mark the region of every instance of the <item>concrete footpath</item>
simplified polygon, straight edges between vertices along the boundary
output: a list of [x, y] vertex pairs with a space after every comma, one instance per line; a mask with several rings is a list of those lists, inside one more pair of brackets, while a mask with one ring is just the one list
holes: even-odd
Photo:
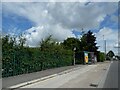
[[[101, 82], [102, 78], [104, 78], [104, 75], [107, 74], [106, 71], [109, 70], [109, 66], [111, 65], [111, 62], [102, 62], [104, 63], [100, 63], [89, 65], [83, 65], [85, 66], [75, 68], [71, 70], [70, 69], [60, 73], [51, 75], [47, 77], [41, 78], [43, 79], [34, 80], [25, 85], [20, 87], [19, 86], [21, 85], [16, 85], [9, 88], [11, 88], [17, 90], [23, 89], [26, 88], [55, 88], [53, 89], [62, 88], [96, 88], [98, 87], [100, 82]], [[19, 87], [20, 88], [16, 88], [18, 87]]]
[[15, 85], [23, 83], [30, 81], [31, 81], [41, 78], [52, 75], [58, 73], [68, 70], [74, 69], [75, 68], [85, 66], [83, 65], [76, 65], [74, 66], [68, 66], [56, 68], [50, 69], [45, 70], [37, 72], [26, 74], [24, 74], [16, 76], [4, 78], [2, 78], [2, 88], [8, 88]]
[[[111, 64], [110, 62], [103, 62], [105, 63], [93, 64], [88, 66], [88, 68], [89, 70], [83, 73], [81, 73], [76, 77], [70, 80], [66, 83], [60, 86], [59, 88], [102, 88], [101, 86], [99, 87], [99, 86], [102, 82], [104, 85], [103, 78], [105, 79], [107, 79], [103, 77], [107, 74], [107, 70], [108, 71]], [[79, 72], [80, 71], [76, 72], [79, 73]], [[93, 69], [90, 69], [91, 68]]]
[[[23, 74], [24, 75], [14, 76], [15, 77], [3, 78], [3, 83], [2, 83], [3, 84], [2, 86], [4, 90], [5, 88], [21, 88], [21, 87], [26, 87], [26, 84], [28, 86], [33, 84], [34, 85], [35, 82], [36, 84], [39, 83], [40, 81], [46, 81], [47, 78], [48, 81], [50, 80], [50, 77], [51, 79], [55, 79], [55, 84], [56, 84], [56, 81], [57, 79], [54, 78], [57, 78], [60, 79], [59, 81], [61, 80], [62, 81], [62, 79], [63, 79], [63, 81], [64, 81], [64, 79], [65, 77], [69, 77], [70, 78], [70, 77], [74, 77], [74, 79], [72, 81], [69, 81], [68, 83], [65, 84], [65, 82], [63, 82], [64, 83], [64, 85], [61, 86], [61, 87], [59, 87], [60, 88], [62, 87], [62, 88], [71, 88], [74, 87], [74, 88], [77, 87], [77, 88], [80, 88], [80, 87], [83, 88], [86, 87], [86, 88], [90, 88], [91, 86], [90, 86], [90, 82], [91, 84], [97, 84], [98, 86], [99, 82], [100, 82], [101, 76], [103, 76], [103, 75], [106, 72], [106, 69], [108, 69], [108, 65], [110, 65], [110, 62], [108, 61], [107, 62], [100, 62], [96, 64], [93, 64], [93, 65], [75, 65], [75, 66], [66, 66], [66, 67], [60, 67], [60, 68], [48, 69], [48, 70], [40, 71], [41, 72], [29, 73], [29, 74]], [[74, 86], [73, 81], [74, 81], [74, 84], [77, 80], [79, 85], [77, 85], [77, 82], [76, 85]], [[64, 78], [61, 78], [61, 79], [59, 78], [59, 74], [60, 76], [65, 76]], [[83, 77], [84, 79], [81, 84], [81, 78]], [[48, 88], [49, 86], [51, 87], [51, 83], [48, 85]], [[94, 69], [89, 70], [90, 68], [94, 68]], [[76, 75], [78, 74], [78, 77], [76, 77]], [[65, 76], [65, 75], [67, 75], [68, 72], [68, 76]], [[80, 76], [79, 76], [79, 73], [81, 73]], [[82, 71], [83, 71], [83, 74], [82, 74]], [[81, 78], [78, 78], [78, 77], [81, 77]], [[54, 80], [52, 80], [52, 83]], [[71, 86], [71, 87], [68, 87], [68, 86]], [[94, 67], [96, 67], [95, 69]], [[85, 73], [85, 71], [87, 72]], [[75, 79], [75, 77], [77, 78]], [[38, 87], [39, 85], [37, 86]], [[87, 84], [87, 87], [86, 87]], [[87, 70], [87, 69], [89, 69]], [[70, 75], [70, 77], [69, 76]], [[100, 76], [98, 77], [98, 76]], [[83, 82], [85, 82], [83, 83]], [[74, 71], [74, 72], [73, 71]], [[71, 76], [72, 75], [72, 76]], [[75, 75], [75, 76], [74, 76]], [[83, 76], [82, 76], [83, 75]], [[79, 81], [78, 81], [79, 80]], [[67, 81], [66, 81], [67, 82]], [[46, 82], [45, 82], [46, 83]], [[48, 82], [47, 82], [48, 83]], [[62, 84], [62, 83], [61, 83]], [[77, 86], [76, 85], [77, 85]], [[85, 86], [84, 85], [85, 85]]]

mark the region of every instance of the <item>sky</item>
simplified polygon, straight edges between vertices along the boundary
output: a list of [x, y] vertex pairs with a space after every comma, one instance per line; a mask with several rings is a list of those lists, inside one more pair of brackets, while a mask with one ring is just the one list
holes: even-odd
[[56, 41], [61, 42], [69, 37], [81, 38], [82, 27], [86, 33], [89, 29], [93, 32], [96, 37], [97, 46], [100, 46], [99, 50], [104, 52], [104, 40], [106, 40], [106, 44], [107, 52], [112, 49], [116, 54], [118, 53], [118, 49], [114, 47], [118, 47], [118, 2], [6, 2], [6, 0], [3, 0], [2, 5], [2, 14], [0, 14], [2, 18], [2, 31], [4, 34], [19, 35], [22, 33], [24, 33], [26, 40], [26, 44], [32, 47], [34, 46], [38, 46], [40, 41], [51, 35]]

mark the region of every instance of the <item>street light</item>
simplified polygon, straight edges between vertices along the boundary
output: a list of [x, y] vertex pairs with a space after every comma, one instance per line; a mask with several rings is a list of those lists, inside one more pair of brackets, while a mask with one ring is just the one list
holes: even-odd
[[72, 65], [75, 65], [75, 53], [76, 47], [74, 47], [74, 64]]
[[104, 46], [105, 52], [104, 50], [105, 54], [105, 61], [106, 59], [106, 40], [104, 38], [104, 34], [103, 36]]

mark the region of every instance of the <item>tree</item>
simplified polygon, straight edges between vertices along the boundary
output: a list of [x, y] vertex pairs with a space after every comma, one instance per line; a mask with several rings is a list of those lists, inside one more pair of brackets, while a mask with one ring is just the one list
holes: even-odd
[[112, 58], [112, 57], [116, 55], [114, 53], [111, 49], [107, 54], [108, 57]]
[[52, 35], [48, 36], [44, 41], [43, 39], [40, 43], [40, 47], [42, 51], [47, 50], [49, 50], [54, 43], [55, 45], [55, 43], [52, 39]]
[[99, 55], [99, 61], [102, 62], [105, 60], [105, 54], [102, 52], [100, 52]]
[[87, 33], [82, 36], [81, 41], [81, 49], [84, 51], [97, 52], [98, 47], [96, 46], [97, 42], [96, 44], [96, 38], [94, 34], [93, 36], [93, 32], [89, 31]]
[[80, 47], [80, 43], [79, 39], [75, 38], [71, 38], [73, 37], [69, 38], [68, 37], [65, 41], [64, 39], [64, 42], [61, 44], [67, 49], [73, 50], [75, 46], [78, 50]]
[[19, 37], [19, 45], [22, 49], [24, 46], [26, 41], [26, 37], [25, 39], [22, 35], [20, 36]]
[[17, 36], [13, 36], [7, 35], [5, 36], [3, 36], [2, 39], [2, 65], [3, 73], [2, 71], [3, 75], [3, 78], [5, 74], [6, 76], [6, 73], [11, 73], [13, 75], [18, 71], [22, 70], [21, 71], [23, 70], [21, 69], [23, 68], [19, 67], [23, 65], [22, 62], [24, 59], [24, 57], [26, 54], [25, 50], [26, 51], [24, 48], [26, 47], [23, 46], [25, 42], [25, 39], [24, 38], [20, 36], [19, 39], [20, 40], [17, 40]]

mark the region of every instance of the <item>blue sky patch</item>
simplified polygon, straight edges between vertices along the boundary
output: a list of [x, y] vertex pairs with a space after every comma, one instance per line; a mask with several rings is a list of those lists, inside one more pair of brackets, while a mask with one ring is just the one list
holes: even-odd
[[[14, 14], [10, 13], [7, 15], [4, 14], [6, 13], [2, 13], [2, 28], [4, 31], [5, 32], [6, 32], [11, 29], [18, 28], [16, 29], [21, 30], [22, 33], [23, 31], [28, 29], [32, 27], [33, 25], [34, 27], [34, 23], [25, 18], [21, 16], [18, 16]], [[17, 31], [16, 32], [17, 34]]]
[[112, 15], [111, 17], [111, 15], [107, 15], [104, 20], [104, 22], [103, 20], [100, 24], [100, 28], [99, 29], [106, 27], [108, 27], [112, 29], [118, 29], [117, 25], [118, 27], [118, 23], [115, 22], [111, 20]]

